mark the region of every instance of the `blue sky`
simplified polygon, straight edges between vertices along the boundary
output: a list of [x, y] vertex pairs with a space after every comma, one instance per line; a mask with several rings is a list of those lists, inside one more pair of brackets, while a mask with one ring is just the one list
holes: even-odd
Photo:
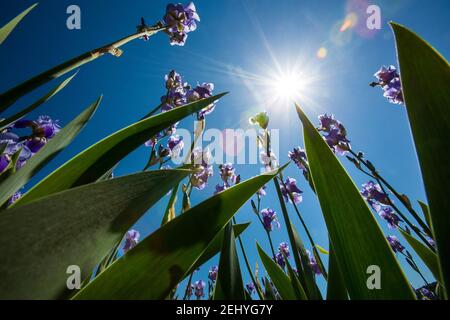
[[[426, 200], [405, 110], [400, 106], [389, 104], [378, 89], [369, 87], [374, 72], [383, 64], [396, 64], [394, 39], [387, 22], [392, 20], [405, 25], [415, 31], [448, 57], [450, 50], [450, 30], [448, 26], [450, 2], [410, 0], [355, 2], [378, 5], [381, 9], [382, 29], [369, 35], [355, 28], [342, 32], [338, 31], [354, 1], [282, 0], [213, 1], [197, 0], [195, 4], [202, 20], [196, 32], [190, 34], [185, 47], [171, 47], [165, 34], [158, 34], [148, 42], [136, 41], [124, 47], [124, 55], [119, 58], [107, 56], [83, 67], [71, 85], [32, 115], [46, 114], [66, 124], [102, 93], [104, 99], [94, 118], [69, 148], [36, 176], [35, 182], [88, 146], [115, 131], [136, 121], [155, 106], [164, 92], [163, 76], [172, 69], [176, 69], [189, 83], [214, 82], [217, 92], [230, 91], [207, 120], [207, 128], [227, 129], [248, 128], [248, 115], [267, 109], [270, 116], [270, 127], [280, 130], [280, 162], [287, 162], [287, 152], [295, 146], [302, 145], [301, 127], [292, 105], [265, 105], [272, 92], [257, 84], [258, 80], [271, 78], [278, 65], [286, 73], [296, 65], [310, 82], [302, 89], [299, 101], [313, 121], [322, 113], [333, 113], [346, 126], [353, 148], [363, 151], [397, 189], [414, 200]], [[20, 25], [0, 49], [1, 70], [0, 91], [4, 91], [26, 79], [72, 57], [115, 40], [134, 31], [142, 15], [149, 24], [159, 20], [165, 12], [166, 0], [108, 1], [104, 0], [86, 1], [44, 0]], [[291, 165], [284, 174], [297, 179], [304, 194], [300, 209], [317, 243], [328, 248], [327, 234], [316, 197], [309, 189], [297, 168]], [[240, 222], [254, 221], [242, 238], [249, 246], [248, 253], [252, 265], [258, 260], [254, 246], [255, 239], [268, 249], [267, 241], [251, 210], [246, 204], [236, 217]], [[148, 158], [148, 149], [142, 147], [122, 162], [114, 174], [118, 176], [141, 170]], [[167, 198], [150, 210], [135, 227], [145, 236], [159, 226]], [[275, 192], [270, 185], [262, 206], [280, 211], [281, 229], [273, 232], [274, 243], [288, 240]], [[35, 1], [2, 1], [0, 20], [1, 26]], [[82, 29], [71, 31], [66, 28], [66, 8], [72, 4], [80, 5], [82, 15]], [[193, 192], [192, 204], [211, 196], [219, 179], [217, 172], [206, 190]], [[236, 167], [244, 180], [259, 173], [260, 165], [245, 165]], [[54, 83], [19, 101], [18, 107], [24, 106], [54, 85]], [[350, 165], [342, 161], [359, 186], [367, 180]], [[420, 279], [403, 263], [413, 286], [422, 285]], [[207, 270], [216, 258], [193, 277], [206, 280]], [[180, 125], [191, 131], [194, 118], [189, 118]], [[326, 58], [319, 59], [316, 52], [322, 47], [327, 50]], [[292, 216], [305, 241], [305, 236], [296, 217]], [[252, 79], [244, 79], [242, 74], [252, 74]], [[385, 223], [381, 222], [383, 229], [388, 233]], [[248, 279], [243, 263], [244, 278]]]

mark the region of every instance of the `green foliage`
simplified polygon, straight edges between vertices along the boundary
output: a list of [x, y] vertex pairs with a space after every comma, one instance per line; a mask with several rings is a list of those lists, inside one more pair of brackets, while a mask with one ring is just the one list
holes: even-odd
[[450, 147], [450, 115], [448, 111], [450, 104], [450, 66], [443, 56], [417, 35], [399, 24], [391, 23], [396, 39], [398, 57], [401, 74], [401, 80], [406, 107], [426, 189], [433, 229], [437, 246], [442, 277], [447, 289], [450, 285], [450, 217], [448, 213], [450, 206], [450, 198], [447, 193], [448, 179], [450, 175], [450, 167], [448, 163], [448, 151]]
[[38, 5], [38, 3], [35, 3], [12, 20], [0, 29], [0, 45], [4, 42], [9, 35], [16, 27], [26, 15]]
[[[84, 279], [100, 261], [123, 236], [126, 231], [155, 203], [162, 197], [177, 183], [190, 172], [185, 170], [152, 171], [86, 185], [43, 198], [26, 205], [18, 206], [1, 212], [0, 227], [0, 255], [9, 258], [3, 260], [0, 266], [0, 299], [53, 299], [65, 296], [66, 280], [68, 276], [66, 272], [67, 267], [71, 265], [80, 266]], [[18, 240], [18, 235], [27, 235], [22, 237]]]
[[[83, 289], [73, 298], [78, 299], [164, 299], [186, 275], [217, 235], [231, 219], [236, 212], [253, 194], [274, 177], [277, 171], [268, 174], [264, 174], [240, 183], [212, 197], [187, 211], [158, 229], [126, 254], [123, 258], [118, 260]], [[191, 230], [196, 232], [187, 232]]]
[[19, 170], [5, 180], [0, 183], [0, 204], [4, 203], [18, 190], [26, 183], [47, 163], [52, 159], [61, 151], [71, 143], [71, 142], [84, 127], [91, 118], [98, 107], [103, 97], [101, 97], [67, 125], [37, 153]]
[[[349, 294], [352, 299], [415, 299], [414, 294], [390, 247], [372, 213], [349, 176], [320, 134], [311, 123], [301, 109], [297, 105], [297, 112], [303, 124], [305, 147], [309, 162], [311, 175], [319, 200], [339, 267], [342, 273]], [[367, 277], [366, 269], [372, 265], [377, 265], [383, 272], [381, 279], [381, 290], [370, 290], [366, 285]]]

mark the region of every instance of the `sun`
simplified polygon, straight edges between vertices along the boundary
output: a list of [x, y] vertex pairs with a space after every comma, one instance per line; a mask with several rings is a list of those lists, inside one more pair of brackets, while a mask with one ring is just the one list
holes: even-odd
[[292, 101], [300, 97], [303, 90], [306, 84], [302, 79], [299, 74], [289, 73], [282, 73], [277, 75], [271, 80], [274, 93], [276, 99], [283, 100], [290, 100]]

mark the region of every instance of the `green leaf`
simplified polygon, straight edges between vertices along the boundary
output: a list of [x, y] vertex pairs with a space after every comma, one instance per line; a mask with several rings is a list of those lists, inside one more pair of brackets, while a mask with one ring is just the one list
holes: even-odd
[[[300, 108], [296, 106], [300, 118], [303, 124], [305, 145], [310, 167], [311, 175], [323, 213], [333, 248], [349, 294], [352, 299], [415, 299], [414, 294], [408, 281], [398, 263], [394, 254], [370, 209], [360, 194], [358, 189], [320, 134], [314, 127]], [[382, 270], [381, 289], [377, 290], [370, 290], [366, 283], [368, 277], [367, 268], [375, 264]]]
[[223, 93], [210, 98], [204, 99], [172, 110], [138, 122], [115, 133], [100, 141], [82, 152], [64, 164], [58, 169], [53, 172], [28, 192], [16, 203], [21, 204], [28, 203], [32, 200], [77, 186], [93, 182], [99, 178], [123, 158], [140, 146], [141, 146], [151, 137], [189, 115], [202, 109], [210, 104], [224, 95]]
[[450, 175], [450, 167], [448, 163], [448, 151], [450, 147], [450, 115], [449, 111], [450, 103], [450, 67], [448, 61], [426, 42], [413, 32], [398, 24], [391, 23], [395, 34], [402, 86], [407, 112], [424, 181], [438, 253], [442, 278], [445, 282], [444, 286], [448, 289], [450, 285], [450, 215], [448, 214], [450, 206], [450, 198], [447, 193], [448, 179]]
[[419, 204], [421, 208], [427, 224], [430, 229], [432, 229], [432, 224], [430, 212], [429, 208], [427, 204], [421, 201], [418, 201]]
[[292, 286], [297, 299], [298, 300], [306, 300], [308, 299], [306, 294], [299, 280], [297, 275], [292, 268], [290, 262], [289, 262], [287, 257], [284, 255], [285, 256], [286, 266], [291, 283]]
[[319, 245], [315, 244], [317, 245], [315, 245], [316, 247], [320, 252], [321, 253], [327, 255], [329, 254], [329, 251], [328, 251]]
[[0, 228], [0, 254], [3, 258], [0, 267], [0, 299], [54, 299], [66, 296], [66, 281], [69, 276], [65, 271], [69, 265], [79, 265], [84, 279], [122, 237], [127, 230], [155, 203], [191, 171], [184, 170], [157, 170], [159, 171], [141, 173], [87, 185], [72, 189], [43, 198], [26, 205], [1, 211]]
[[4, 120], [0, 121], [0, 131], [1, 131], [8, 127], [15, 122], [20, 119], [24, 116], [37, 108], [41, 105], [49, 100], [60, 91], [69, 84], [71, 80], [75, 77], [77, 73], [74, 74], [62, 82], [54, 88], [44, 96], [34, 103], [16, 114]]
[[315, 276], [310, 266], [310, 260], [302, 241], [295, 227], [296, 226], [292, 226], [293, 232], [296, 248], [300, 255], [301, 267], [298, 272], [301, 276], [304, 283], [304, 287], [307, 293], [307, 296], [312, 300], [321, 300], [323, 299], [315, 280]]
[[245, 295], [239, 261], [236, 250], [235, 239], [232, 222], [229, 222], [225, 228], [222, 248], [220, 257], [219, 268], [216, 286], [214, 294], [214, 300], [245, 300]]
[[[186, 275], [189, 275], [220, 252], [223, 243], [224, 235], [224, 229], [222, 229], [216, 236], [203, 253], [201, 257], [197, 260], [190, 270], [186, 272]], [[251, 223], [245, 223], [243, 224], [237, 224], [233, 226], [234, 233], [236, 237], [243, 233]]]
[[425, 264], [432, 273], [436, 280], [442, 284], [443, 282], [441, 277], [440, 277], [438, 257], [437, 255], [421, 242], [419, 241], [409, 234], [399, 229], [400, 232], [409, 244]]
[[[7, 201], [10, 197], [26, 183], [47, 163], [52, 159], [70, 143], [84, 127], [91, 118], [101, 101], [102, 97], [100, 98], [79, 115], [67, 125], [56, 135], [18, 171], [0, 184], [0, 203], [2, 204]], [[13, 204], [15, 205], [21, 201], [18, 201]]]
[[35, 3], [8, 23], [0, 29], [0, 45], [4, 42], [9, 35], [21, 21], [26, 15], [38, 5], [38, 3]]
[[161, 225], [163, 225], [165, 224], [174, 218], [175, 218], [175, 204], [177, 200], [177, 194], [179, 186], [179, 184], [178, 184], [172, 189], [170, 198], [165, 211]]
[[327, 288], [327, 300], [348, 300], [348, 296], [347, 291], [343, 277], [336, 260], [334, 250], [330, 247], [329, 262]]
[[277, 263], [274, 262], [272, 258], [269, 257], [257, 243], [257, 248], [259, 256], [268, 274], [274, 285], [277, 289], [281, 297], [285, 300], [296, 300], [296, 295], [290, 279], [284, 272]]
[[141, 242], [123, 257], [115, 262], [73, 298], [77, 299], [164, 299], [179, 282], [186, 277], [188, 272], [196, 263], [211, 243], [242, 205], [265, 184], [272, 179], [278, 171], [258, 176], [238, 184], [210, 198], [180, 215], [157, 230]]

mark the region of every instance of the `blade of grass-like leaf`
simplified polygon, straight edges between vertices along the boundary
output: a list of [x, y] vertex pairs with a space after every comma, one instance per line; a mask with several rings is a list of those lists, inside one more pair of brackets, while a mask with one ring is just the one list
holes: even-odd
[[[223, 242], [224, 234], [224, 230], [221, 230], [216, 236], [213, 241], [209, 244], [207, 248], [203, 253], [201, 257], [200, 257], [186, 274], [188, 275], [192, 273], [220, 252]], [[251, 223], [245, 223], [243, 224], [237, 224], [233, 226], [233, 230], [236, 237], [243, 233]]]
[[443, 282], [440, 276], [439, 267], [438, 256], [422, 243], [409, 234], [399, 229], [400, 232], [409, 244], [425, 264], [432, 273], [436, 280], [442, 284]]
[[224, 229], [224, 233], [223, 242], [220, 259], [217, 280], [214, 295], [214, 300], [245, 300], [245, 295], [242, 277], [235, 243], [236, 240], [234, 235], [232, 222], [230, 221]]
[[101, 97], [67, 125], [56, 135], [18, 171], [0, 184], [0, 204], [4, 203], [18, 190], [26, 183], [47, 163], [52, 159], [70, 143], [84, 127], [91, 118], [101, 101], [102, 97]]
[[[166, 224], [142, 241], [122, 258], [114, 263], [74, 297], [76, 299], [163, 299], [168, 296], [173, 288], [186, 276], [188, 272], [196, 263], [217, 235], [231, 219], [238, 209], [260, 188], [273, 178], [278, 171], [258, 176], [238, 184], [212, 197], [187, 211]], [[194, 229], [196, 232], [187, 232]]]
[[[306, 152], [309, 160], [311, 175], [323, 213], [329, 234], [330, 240], [333, 246], [338, 264], [344, 279], [351, 299], [416, 299], [408, 281], [398, 263], [394, 254], [367, 204], [360, 194], [358, 189], [320, 134], [314, 127], [300, 108], [296, 106], [298, 114], [303, 124], [303, 128]], [[366, 272], [368, 267], [376, 264], [382, 271], [381, 280], [381, 289], [370, 290], [366, 283], [369, 276]]]
[[277, 263], [274, 262], [272, 258], [269, 257], [259, 245], [260, 244], [256, 243], [259, 256], [268, 274], [274, 285], [278, 291], [283, 300], [296, 300], [296, 295], [290, 279], [284, 272]]
[[31, 201], [37, 198], [77, 186], [93, 182], [99, 178], [119, 161], [137, 148], [142, 145], [150, 138], [174, 123], [179, 121], [191, 114], [199, 111], [226, 94], [220, 94], [210, 98], [204, 99], [172, 110], [138, 122], [116, 132], [88, 148], [64, 164], [44, 179], [21, 198], [15, 205], [20, 205]]
[[41, 105], [49, 100], [60, 91], [69, 84], [70, 81], [75, 77], [77, 73], [75, 73], [75, 74], [66, 79], [57, 86], [54, 88], [44, 96], [34, 103], [21, 111], [18, 113], [4, 120], [0, 121], [0, 131], [4, 130], [6, 128], [12, 124], [16, 121], [20, 119], [27, 114], [37, 108]]
[[448, 61], [426, 42], [417, 35], [404, 27], [395, 23], [391, 23], [395, 35], [400, 69], [402, 88], [409, 120], [418, 156], [423, 177], [430, 211], [440, 264], [441, 272], [447, 291], [450, 285], [450, 217], [448, 213], [450, 209], [450, 198], [446, 193], [450, 171], [448, 163], [448, 151], [450, 147], [450, 115], [448, 111], [450, 106], [450, 67]]
[[430, 212], [428, 205], [421, 201], [418, 201], [419, 204], [421, 208], [427, 224], [430, 229], [432, 229], [432, 223], [431, 219]]
[[299, 280], [297, 275], [294, 271], [287, 257], [284, 255], [285, 256], [286, 266], [291, 283], [292, 286], [297, 299], [298, 300], [306, 300], [308, 299], [306, 294]]
[[38, 5], [38, 3], [35, 3], [8, 23], [0, 29], [0, 45], [4, 42], [9, 35], [21, 21], [26, 15]]
[[295, 227], [296, 226], [292, 226], [293, 232], [294, 237], [297, 251], [299, 252], [301, 263], [301, 268], [299, 272], [303, 279], [305, 290], [310, 300], [321, 300], [323, 299], [319, 289], [316, 283], [314, 274], [310, 266], [309, 262], [309, 257], [305, 249], [302, 241]]
[[67, 266], [78, 265], [84, 276], [89, 275], [93, 268], [123, 236], [126, 231], [155, 203], [191, 171], [184, 170], [160, 170], [152, 172], [147, 172], [82, 186], [43, 198], [26, 205], [1, 211], [0, 228], [0, 254], [3, 258], [0, 267], [0, 299], [55, 299], [66, 295]]
[[348, 300], [348, 296], [344, 281], [335, 257], [334, 252], [330, 244], [329, 262], [327, 288], [327, 300]]
[[177, 184], [173, 189], [171, 192], [170, 198], [165, 211], [161, 225], [163, 225], [175, 218], [175, 204], [177, 200], [177, 194], [179, 186], [179, 184]]

